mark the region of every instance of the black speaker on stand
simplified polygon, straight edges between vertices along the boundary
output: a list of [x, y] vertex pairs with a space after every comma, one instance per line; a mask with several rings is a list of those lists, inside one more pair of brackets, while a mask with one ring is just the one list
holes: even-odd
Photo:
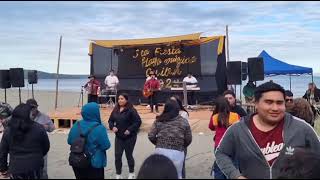
[[19, 88], [24, 87], [25, 87], [24, 80], [24, 72], [23, 68], [10, 68], [10, 80], [13, 88], [14, 87], [18, 87], [19, 89], [19, 101], [21, 105], [21, 89]]
[[248, 71], [249, 81], [263, 81], [264, 79], [264, 62], [262, 57], [255, 57], [251, 58], [248, 58]]
[[241, 66], [242, 76], [242, 81], [243, 81], [247, 80], [248, 72], [248, 66], [247, 62], [242, 62]]
[[0, 70], [0, 88], [3, 89], [4, 89], [5, 96], [4, 94], [5, 99], [5, 103], [7, 103], [7, 98], [6, 89], [11, 88], [10, 75], [10, 71], [8, 70]]
[[233, 84], [238, 85], [242, 84], [241, 75], [242, 77], [241, 64], [242, 66], [241, 61], [229, 61], [227, 64], [227, 81], [228, 85], [232, 85]]
[[235, 85], [234, 91], [235, 94], [237, 94], [237, 87], [236, 85], [240, 85], [240, 87], [242, 83], [241, 76], [241, 61], [230, 61], [228, 62], [227, 63], [227, 84], [230, 85]]
[[28, 71], [28, 83], [31, 84], [32, 88], [32, 97], [34, 100], [34, 91], [33, 84], [37, 84], [38, 82], [38, 78], [37, 71], [35, 70], [31, 70], [33, 71]]

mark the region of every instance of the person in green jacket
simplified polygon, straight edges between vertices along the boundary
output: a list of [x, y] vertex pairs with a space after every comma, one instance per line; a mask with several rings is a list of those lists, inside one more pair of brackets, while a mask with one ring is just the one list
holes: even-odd
[[244, 93], [246, 103], [252, 103], [254, 99], [254, 92], [256, 87], [254, 83], [252, 82], [254, 81], [250, 81], [244, 86], [243, 91], [243, 95]]

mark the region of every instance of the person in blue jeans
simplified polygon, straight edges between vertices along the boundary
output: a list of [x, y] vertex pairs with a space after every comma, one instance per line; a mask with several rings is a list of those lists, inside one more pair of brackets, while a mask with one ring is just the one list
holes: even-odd
[[[214, 163], [215, 164], [213, 164], [211, 172], [211, 176], [215, 179], [227, 179], [227, 178], [220, 169], [217, 164], [215, 160]], [[233, 165], [234, 163], [235, 167], [239, 167], [239, 165], [238, 161], [234, 160], [233, 161]]]
[[107, 130], [101, 122], [99, 105], [95, 102], [91, 102], [83, 106], [81, 113], [83, 119], [75, 123], [71, 129], [68, 138], [68, 144], [70, 145], [78, 138], [80, 133], [78, 129], [78, 124], [80, 124], [81, 130], [83, 134], [87, 134], [92, 127], [96, 126], [87, 137], [86, 150], [91, 156], [91, 167], [83, 169], [73, 167], [73, 170], [77, 179], [104, 179], [104, 167], [106, 167], [106, 151], [111, 147], [110, 142], [108, 137]]
[[[214, 149], [216, 152], [216, 150], [220, 143], [225, 133], [230, 126], [238, 122], [240, 118], [239, 114], [232, 112], [229, 103], [226, 98], [222, 96], [217, 98], [215, 104], [215, 108], [210, 120], [209, 127], [212, 131], [215, 131], [214, 142]], [[226, 177], [225, 176], [217, 165], [215, 160], [212, 168], [213, 168], [212, 172], [214, 172], [214, 175], [213, 175], [215, 179], [226, 179]]]

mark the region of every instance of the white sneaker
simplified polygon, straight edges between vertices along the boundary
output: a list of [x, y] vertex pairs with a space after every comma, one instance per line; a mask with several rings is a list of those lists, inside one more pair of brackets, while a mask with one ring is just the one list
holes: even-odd
[[135, 179], [135, 174], [133, 173], [129, 173], [129, 175], [128, 179]]
[[117, 174], [116, 177], [116, 179], [122, 179], [122, 176]]

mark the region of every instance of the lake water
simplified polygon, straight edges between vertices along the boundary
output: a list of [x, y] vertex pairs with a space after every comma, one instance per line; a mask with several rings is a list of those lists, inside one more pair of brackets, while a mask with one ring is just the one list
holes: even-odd
[[[292, 87], [292, 91], [294, 95], [294, 97], [302, 97], [305, 92], [308, 86], [308, 83], [312, 81], [311, 75], [302, 75], [300, 76], [292, 76], [291, 79]], [[60, 79], [59, 82], [59, 91], [76, 92], [80, 92], [81, 88], [81, 86], [85, 84], [88, 80], [89, 79]], [[34, 84], [34, 90], [38, 90], [55, 91], [56, 85], [56, 80], [54, 79], [39, 79], [38, 84]], [[289, 89], [290, 85], [289, 76], [286, 76], [282, 75], [280, 76], [266, 77], [264, 81], [257, 81], [257, 85], [261, 84], [268, 81], [272, 80], [276, 83], [280, 84], [282, 86], [286, 89]], [[31, 86], [26, 79], [25, 83], [25, 87], [21, 89], [23, 89], [27, 90], [27, 89], [31, 90]], [[320, 88], [320, 77], [316, 76], [314, 77], [314, 81]], [[236, 89], [237, 91], [237, 96], [239, 99], [240, 95], [240, 85], [237, 85]], [[244, 80], [241, 88], [242, 90], [243, 86], [248, 82]]]
[[[80, 92], [81, 88], [81, 86], [85, 85], [85, 83], [89, 80], [87, 79], [59, 79], [59, 83], [58, 85], [59, 91], [74, 92]], [[34, 86], [34, 90], [40, 90], [51, 91], [55, 91], [56, 89], [56, 79], [38, 79], [38, 83], [33, 85]], [[28, 84], [28, 80], [25, 80], [25, 87], [20, 89], [29, 90], [27, 89], [31, 90], [31, 84]]]
[[[312, 76], [310, 75], [302, 75], [300, 76], [291, 76], [291, 91], [293, 92], [294, 98], [301, 97], [303, 96], [306, 91], [308, 87], [308, 83], [312, 82]], [[290, 90], [290, 77], [286, 75], [278, 75], [280, 76], [265, 77], [264, 81], [257, 81], [257, 86], [265, 82], [272, 80], [276, 83], [281, 85], [285, 90]], [[318, 86], [316, 87], [320, 87], [320, 77], [316, 76], [314, 76], [313, 79], [314, 83]], [[240, 93], [240, 85], [237, 85], [236, 89], [237, 93], [237, 97], [239, 97]], [[241, 88], [244, 89], [242, 88], [246, 85], [247, 81], [244, 81]], [[242, 98], [244, 98], [243, 96], [242, 94]]]

